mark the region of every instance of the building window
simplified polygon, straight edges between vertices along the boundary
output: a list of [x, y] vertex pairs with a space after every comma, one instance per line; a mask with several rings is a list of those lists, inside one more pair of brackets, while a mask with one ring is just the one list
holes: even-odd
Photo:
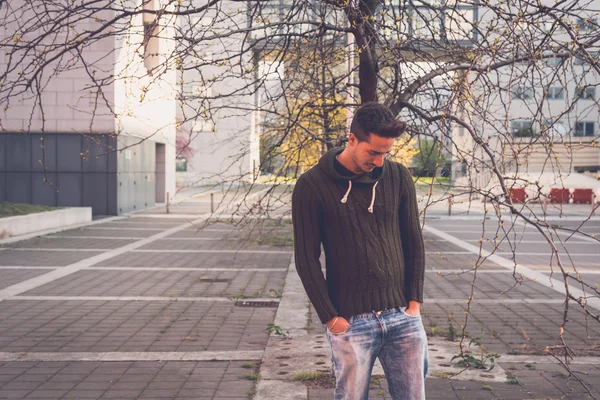
[[587, 100], [594, 100], [595, 98], [595, 87], [584, 87], [582, 88], [581, 88], [578, 94], [578, 98], [580, 99]]
[[587, 19], [579, 18], [577, 22], [577, 25], [579, 29], [579, 32], [590, 32], [596, 29], [597, 24], [595, 20], [595, 18], [589, 18]]
[[574, 65], [590, 65], [590, 56], [593, 61], [596, 61], [597, 53], [595, 52], [588, 52], [589, 54], [589, 58], [588, 55], [582, 54], [581, 55], [574, 58]]
[[182, 157], [178, 157], [177, 159], [176, 157], [176, 172], [187, 172], [187, 159]]
[[532, 137], [537, 135], [533, 127], [533, 123], [530, 121], [525, 121], [520, 120], [516, 121], [512, 121], [511, 126], [511, 132], [512, 136], [517, 137]]
[[576, 122], [575, 127], [575, 131], [573, 132], [573, 136], [580, 137], [585, 137], [594, 136], [595, 127], [595, 123], [593, 122]]
[[533, 88], [528, 87], [518, 86], [511, 91], [512, 97], [514, 99], [528, 100], [533, 98]]
[[558, 66], [563, 62], [563, 58], [557, 57], [549, 57], [551, 58], [546, 58], [546, 64], [549, 66], [553, 67]]
[[564, 121], [556, 121], [546, 120], [542, 122], [542, 126], [544, 133], [551, 137], [559, 138], [563, 136], [568, 135], [568, 128]]
[[558, 99], [564, 99], [564, 89], [561, 87], [549, 87], [546, 93], [546, 98], [549, 99], [553, 100]]

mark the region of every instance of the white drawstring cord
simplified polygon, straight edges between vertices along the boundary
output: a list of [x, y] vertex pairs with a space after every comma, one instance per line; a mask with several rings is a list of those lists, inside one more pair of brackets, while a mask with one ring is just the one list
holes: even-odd
[[344, 196], [341, 200], [341, 203], [346, 203], [352, 187], [352, 181], [350, 180], [347, 182], [349, 183], [347, 191]]
[[368, 209], [369, 212], [372, 213], [374, 212], [374, 208], [373, 208], [375, 200], [375, 190], [378, 183], [378, 181], [373, 185], [372, 192], [372, 198], [371, 203]]

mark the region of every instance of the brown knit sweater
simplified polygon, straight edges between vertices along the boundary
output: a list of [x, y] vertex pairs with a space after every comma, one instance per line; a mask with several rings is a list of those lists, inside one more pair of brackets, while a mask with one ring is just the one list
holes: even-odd
[[[293, 194], [292, 203], [296, 267], [309, 298], [316, 310], [321, 321], [325, 323], [336, 316], [348, 317], [361, 313], [406, 305], [411, 300], [423, 301], [423, 289], [425, 257], [414, 183], [408, 170], [400, 164], [386, 160], [382, 168], [377, 168], [371, 173], [350, 177], [340, 174], [335, 167], [335, 157], [344, 150], [337, 148], [330, 151], [322, 157], [317, 165], [298, 178]], [[324, 247], [326, 262], [326, 278], [322, 274], [320, 262], [321, 243]]]

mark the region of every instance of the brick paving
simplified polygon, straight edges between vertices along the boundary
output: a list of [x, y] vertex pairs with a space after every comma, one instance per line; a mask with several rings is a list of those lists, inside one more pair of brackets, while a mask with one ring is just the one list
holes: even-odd
[[[219, 359], [180, 361], [51, 361], [30, 362], [0, 361], [0, 399], [251, 399], [260, 369], [260, 360], [222, 361], [235, 352], [264, 350], [268, 339], [267, 325], [274, 320], [278, 308], [253, 306], [252, 299], [281, 296], [291, 255], [291, 226], [274, 221], [235, 224], [216, 222], [199, 231], [202, 225], [189, 223], [210, 209], [209, 201], [195, 199], [173, 206], [171, 211], [189, 214], [177, 217], [167, 216], [159, 208], [145, 214], [163, 214], [163, 219], [141, 214], [4, 246], [0, 256], [0, 266], [43, 266], [61, 268], [179, 226], [184, 228], [173, 234], [36, 287], [0, 303], [0, 354], [128, 353], [171, 352], [223, 352]], [[546, 346], [558, 344], [558, 327], [564, 310], [558, 292], [530, 280], [517, 284], [511, 271], [487, 260], [482, 263], [475, 285], [475, 297], [466, 328], [470, 338], [478, 338], [486, 352], [513, 355], [542, 354]], [[442, 379], [432, 370], [427, 381], [427, 399], [584, 399], [588, 396], [581, 385], [566, 374], [561, 366], [549, 363], [503, 362], [500, 356], [498, 365], [514, 376], [514, 384]], [[428, 252], [425, 297], [433, 300], [423, 306], [423, 322], [430, 335], [445, 336], [465, 323], [466, 298], [471, 292], [473, 273], [456, 274], [455, 270], [468, 270], [481, 261], [476, 254], [468, 254], [460, 247], [427, 233], [425, 246]], [[564, 338], [578, 355], [599, 356], [600, 327], [572, 306]], [[583, 277], [599, 278], [595, 256], [599, 249], [575, 237], [567, 249], [592, 256], [572, 256], [577, 267], [585, 270]], [[429, 222], [435, 229], [460, 231], [451, 234], [478, 246], [482, 223], [436, 220]], [[517, 245], [517, 262], [547, 273], [549, 257], [526, 254], [545, 252], [545, 244], [523, 243]], [[48, 269], [0, 268], [0, 289], [44, 275]], [[577, 376], [590, 385], [593, 394], [600, 398], [600, 367], [596, 364], [573, 366]], [[327, 350], [321, 325], [313, 308], [307, 315], [307, 325], [321, 350]], [[390, 399], [385, 380], [380, 377], [373, 382], [369, 399]], [[308, 399], [332, 399], [334, 389], [308, 386]], [[529, 232], [512, 240], [541, 240]], [[281, 356], [282, 365], [303, 362]], [[117, 300], [117, 296], [140, 296], [140, 300]], [[593, 220], [588, 232], [599, 232], [598, 223]], [[249, 307], [240, 307], [236, 300], [247, 300]], [[327, 355], [317, 365], [328, 366]], [[511, 251], [506, 240], [499, 247]], [[492, 249], [484, 240], [483, 249]], [[76, 299], [85, 295], [93, 300]], [[484, 235], [492, 241], [495, 235]], [[286, 342], [293, 347], [293, 338]]]

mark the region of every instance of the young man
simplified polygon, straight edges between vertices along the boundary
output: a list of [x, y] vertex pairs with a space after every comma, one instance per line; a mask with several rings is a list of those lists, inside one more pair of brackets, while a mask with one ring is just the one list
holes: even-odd
[[[409, 172], [403, 165], [385, 159], [396, 139], [404, 130], [405, 124], [395, 119], [390, 110], [381, 104], [367, 103], [358, 109], [353, 119], [347, 145], [344, 149], [333, 149], [324, 155], [317, 164], [298, 179], [292, 199], [296, 267], [305, 289], [322, 322], [327, 325], [327, 336], [331, 346], [336, 380], [335, 399], [367, 400], [372, 368], [377, 357], [381, 360], [393, 400], [417, 400], [425, 398], [424, 381], [427, 368], [427, 340], [420, 314], [423, 292], [425, 257], [414, 183]], [[322, 274], [320, 260], [321, 244], [325, 250], [326, 278]]]

